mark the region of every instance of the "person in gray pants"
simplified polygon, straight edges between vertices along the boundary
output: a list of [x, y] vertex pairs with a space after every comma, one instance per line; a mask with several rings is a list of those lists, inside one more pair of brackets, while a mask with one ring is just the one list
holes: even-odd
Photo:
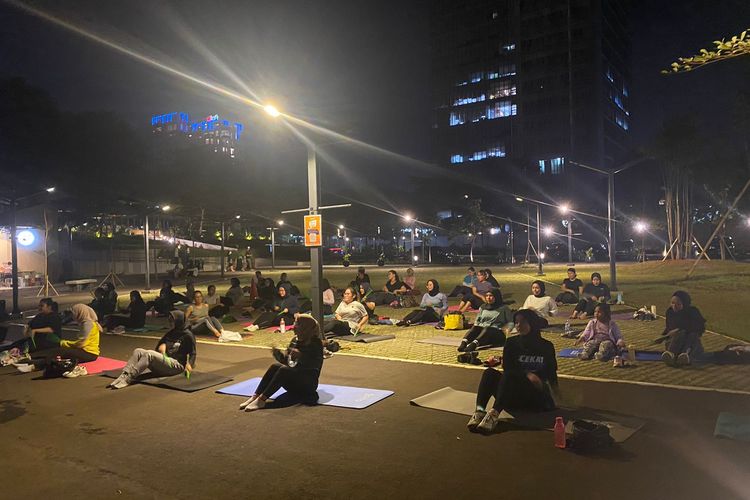
[[120, 376], [108, 386], [114, 389], [121, 389], [135, 382], [136, 378], [147, 370], [159, 376], [173, 376], [184, 372], [188, 375], [194, 368], [196, 357], [196, 342], [193, 333], [185, 327], [185, 317], [183, 312], [175, 310], [170, 312], [169, 318], [171, 329], [158, 342], [155, 350], [136, 348]]

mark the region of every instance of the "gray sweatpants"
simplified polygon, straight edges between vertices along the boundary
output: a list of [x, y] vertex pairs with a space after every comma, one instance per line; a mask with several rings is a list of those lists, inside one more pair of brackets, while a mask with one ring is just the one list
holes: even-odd
[[201, 320], [195, 324], [190, 327], [191, 332], [195, 335], [215, 336], [211, 330], [208, 325], [210, 323], [214, 328], [220, 332], [224, 329], [221, 323], [217, 318], [213, 317], [208, 317]]
[[126, 374], [131, 378], [135, 378], [144, 372], [148, 369], [157, 376], [169, 376], [179, 374], [183, 372], [185, 368], [180, 362], [175, 359], [167, 357], [158, 351], [136, 348], [122, 372]]

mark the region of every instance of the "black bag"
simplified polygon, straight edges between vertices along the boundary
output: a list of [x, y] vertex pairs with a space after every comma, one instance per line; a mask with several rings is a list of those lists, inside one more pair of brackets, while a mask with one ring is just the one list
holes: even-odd
[[573, 430], [572, 435], [568, 442], [567, 446], [575, 451], [584, 451], [582, 452], [602, 450], [610, 447], [614, 442], [609, 432], [609, 428], [605, 425], [585, 420], [574, 420], [572, 426]]
[[43, 375], [44, 378], [57, 378], [62, 377], [64, 373], [72, 370], [77, 366], [78, 362], [76, 359], [56, 359], [48, 362], [45, 368]]

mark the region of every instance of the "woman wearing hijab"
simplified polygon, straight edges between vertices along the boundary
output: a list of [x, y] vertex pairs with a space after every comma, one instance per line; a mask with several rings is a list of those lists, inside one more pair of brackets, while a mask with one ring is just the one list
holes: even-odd
[[495, 288], [500, 288], [499, 282], [497, 280], [494, 276], [491, 269], [487, 268], [483, 270], [486, 276], [486, 280]]
[[591, 282], [584, 287], [583, 294], [583, 298], [579, 301], [570, 317], [572, 319], [584, 319], [588, 316], [593, 315], [596, 305], [600, 303], [609, 301], [611, 297], [610, 291], [608, 286], [602, 282], [601, 276], [597, 271], [591, 274]]
[[[93, 361], [97, 359], [100, 353], [99, 346], [99, 339], [102, 328], [98, 321], [96, 313], [92, 308], [84, 304], [75, 304], [71, 309], [73, 320], [78, 323], [80, 329], [76, 340], [61, 340], [59, 347], [41, 350], [32, 353], [30, 364], [17, 364], [16, 367], [23, 372], [28, 372], [42, 368], [58, 357], [65, 359], [74, 359], [80, 363]], [[78, 364], [71, 372], [67, 372], [66, 376], [71, 378], [86, 374], [86, 369]]]
[[324, 350], [320, 335], [318, 323], [312, 316], [304, 314], [297, 317], [295, 331], [295, 336], [285, 351], [274, 349], [273, 354], [277, 362], [270, 366], [264, 375], [255, 391], [254, 395], [240, 405], [240, 409], [249, 412], [265, 408], [266, 400], [281, 388], [285, 389], [289, 398], [310, 405], [316, 404], [318, 400], [317, 388], [320, 374], [322, 367]]
[[359, 292], [357, 300], [364, 305], [367, 312], [368, 316], [371, 321], [377, 321], [377, 315], [375, 314], [375, 310], [376, 304], [368, 299], [374, 293], [369, 282], [362, 282], [358, 288]]
[[333, 306], [335, 302], [335, 296], [333, 288], [332, 288], [328, 279], [324, 278], [321, 283], [322, 294], [323, 312], [324, 315], [329, 315], [333, 314]]
[[105, 316], [104, 325], [106, 331], [124, 331], [127, 329], [142, 328], [145, 324], [145, 320], [147, 307], [141, 296], [140, 291], [134, 290], [130, 292], [130, 303], [123, 312], [129, 314], [113, 314]]
[[427, 281], [426, 287], [427, 291], [423, 296], [420, 304], [420, 308], [413, 311], [396, 324], [398, 326], [407, 326], [440, 321], [448, 308], [448, 300], [446, 295], [440, 291], [440, 287], [437, 280], [431, 279]]
[[[506, 336], [502, 328], [513, 321], [510, 309], [504, 305], [500, 290], [495, 288], [487, 292], [485, 296], [485, 303], [481, 307], [473, 326], [467, 333], [458, 348], [459, 353], [475, 353], [479, 347], [488, 346], [504, 346]], [[459, 362], [471, 362], [471, 358], [476, 358], [475, 354], [471, 356], [459, 355]]]
[[189, 375], [195, 365], [196, 355], [196, 342], [193, 333], [186, 328], [185, 315], [180, 311], [176, 310], [169, 313], [170, 330], [158, 342], [155, 351], [139, 348], [135, 349], [119, 377], [108, 385], [114, 389], [120, 389], [132, 384], [138, 376], [142, 374], [148, 369], [157, 376], [173, 376], [184, 372]]
[[541, 280], [537, 280], [532, 283], [531, 289], [532, 294], [527, 297], [521, 309], [531, 309], [537, 312], [541, 316], [547, 316], [551, 317], [557, 315], [557, 304], [551, 297], [546, 295], [545, 283]]
[[[540, 331], [547, 322], [534, 311], [523, 308], [514, 314], [514, 321], [519, 333], [508, 339], [505, 345], [502, 360], [496, 357], [490, 358], [487, 362], [490, 367], [484, 371], [477, 393], [475, 412], [467, 424], [469, 431], [491, 434], [496, 428], [501, 410], [521, 409], [535, 411], [547, 411], [556, 408], [552, 393], [557, 391], [557, 368], [555, 348], [551, 342], [543, 338]], [[496, 397], [493, 406], [489, 411], [485, 410], [491, 396]], [[502, 373], [492, 367], [502, 364], [503, 369]]]
[[684, 291], [677, 291], [672, 295], [670, 308], [665, 312], [666, 324], [662, 335], [666, 337], [665, 351], [662, 355], [662, 360], [669, 365], [689, 365], [692, 358], [700, 357], [704, 351], [700, 338], [705, 330], [705, 320], [698, 309], [692, 303], [690, 295]]
[[295, 315], [299, 310], [297, 297], [291, 294], [289, 284], [283, 283], [278, 289], [277, 296], [274, 300], [271, 310], [261, 314], [248, 329], [248, 331], [254, 331], [272, 326], [279, 326], [282, 319], [284, 319], [286, 325], [290, 325], [294, 323], [295, 319]]
[[363, 304], [355, 300], [356, 296], [355, 291], [352, 287], [347, 287], [343, 293], [342, 300], [335, 312], [335, 319], [324, 322], [324, 333], [328, 336], [344, 336], [359, 333], [367, 323], [369, 318], [366, 308]]

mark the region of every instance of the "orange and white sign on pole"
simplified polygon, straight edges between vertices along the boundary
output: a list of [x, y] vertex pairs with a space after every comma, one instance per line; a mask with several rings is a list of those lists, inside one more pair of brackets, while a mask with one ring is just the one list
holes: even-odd
[[307, 247], [320, 247], [322, 244], [322, 215], [304, 215], [304, 223], [305, 245]]

